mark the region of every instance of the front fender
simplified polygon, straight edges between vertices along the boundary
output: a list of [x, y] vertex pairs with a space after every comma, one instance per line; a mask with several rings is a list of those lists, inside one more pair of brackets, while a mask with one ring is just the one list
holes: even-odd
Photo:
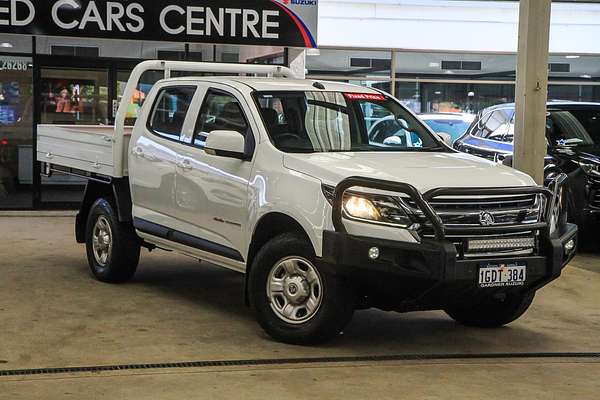
[[249, 252], [252, 237], [257, 225], [264, 216], [271, 213], [281, 213], [295, 220], [304, 230], [312, 243], [315, 253], [319, 258], [322, 254], [322, 245], [323, 231], [331, 226], [331, 219], [330, 206], [321, 191], [321, 181], [313, 177], [291, 170], [286, 173], [281, 174], [271, 182], [263, 178], [264, 175], [256, 174], [249, 187], [249, 218], [245, 234], [244, 249], [246, 256]]

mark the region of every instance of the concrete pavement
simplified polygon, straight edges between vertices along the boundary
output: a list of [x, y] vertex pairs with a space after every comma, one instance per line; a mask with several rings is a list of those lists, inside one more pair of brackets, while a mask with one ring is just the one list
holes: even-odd
[[[532, 352], [600, 352], [600, 256], [579, 256], [562, 278], [540, 292], [531, 310], [520, 320], [508, 327], [497, 330], [468, 329], [458, 325], [440, 312], [400, 314], [370, 310], [358, 312], [344, 334], [330, 344], [316, 347], [287, 346], [273, 341], [262, 332], [243, 302], [243, 277], [239, 274], [166, 252], [144, 252], [136, 278], [130, 284], [111, 286], [94, 281], [89, 274], [83, 246], [74, 243], [73, 218], [63, 217], [47, 218], [0, 218], [0, 370], [30, 368], [216, 360], [402, 354], [454, 354]], [[577, 398], [600, 398], [598, 383], [600, 364], [592, 360], [561, 360], [493, 360], [442, 362], [363, 363], [343, 365], [320, 365], [155, 371], [0, 378], [0, 398], [191, 398], [258, 398], [293, 395], [297, 398], [313, 398], [321, 392], [328, 398], [396, 397], [399, 393], [404, 398], [513, 398], [517, 389], [532, 395], [520, 398], [562, 398], [572, 394]]]

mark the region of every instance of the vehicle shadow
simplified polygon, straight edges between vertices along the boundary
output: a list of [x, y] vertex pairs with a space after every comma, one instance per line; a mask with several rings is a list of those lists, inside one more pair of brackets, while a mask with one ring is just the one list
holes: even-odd
[[[551, 329], [541, 329], [533, 312], [510, 326], [494, 330], [469, 328], [459, 325], [442, 312], [423, 312], [404, 314], [370, 309], [356, 312], [352, 321], [341, 336], [326, 344], [302, 351], [301, 354], [320, 356], [325, 349], [327, 354], [362, 355], [411, 354], [454, 354], [567, 351], [569, 346], [561, 337], [554, 335]], [[201, 313], [209, 312], [215, 315], [219, 325], [236, 327], [231, 329], [242, 330], [254, 340], [267, 348], [280, 349], [283, 345], [272, 340], [258, 328], [252, 312], [244, 303], [244, 277], [240, 274], [204, 263], [196, 264], [179, 267], [154, 266], [142, 267], [132, 284], [150, 288], [159, 295], [175, 299], [177, 303], [189, 303]]]
[[215, 312], [223, 314], [225, 318], [232, 318], [253, 321], [253, 315], [245, 304], [244, 294], [245, 282], [242, 274], [203, 262], [201, 263], [191, 261], [182, 266], [147, 266], [141, 264], [132, 284], [150, 287], [169, 297], [175, 297], [179, 301], [192, 303], [201, 310], [208, 308]]

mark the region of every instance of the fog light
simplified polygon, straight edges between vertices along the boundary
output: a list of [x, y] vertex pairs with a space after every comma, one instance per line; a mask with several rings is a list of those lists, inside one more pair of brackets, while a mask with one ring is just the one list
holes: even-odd
[[370, 259], [375, 260], [377, 260], [378, 259], [380, 255], [380, 251], [378, 247], [372, 247], [371, 249], [370, 247], [368, 254]]
[[575, 248], [575, 241], [572, 239], [571, 238], [564, 246], [564, 248], [567, 253], [571, 253]]

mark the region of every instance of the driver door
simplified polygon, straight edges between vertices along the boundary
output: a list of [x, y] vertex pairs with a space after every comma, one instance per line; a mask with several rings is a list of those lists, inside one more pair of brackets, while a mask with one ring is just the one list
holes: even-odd
[[175, 201], [181, 224], [185, 232], [203, 241], [209, 251], [237, 261], [242, 261], [240, 253], [243, 242], [243, 230], [248, 218], [248, 184], [252, 169], [252, 162], [238, 159], [207, 154], [204, 149], [207, 137], [215, 130], [226, 130], [235, 131], [245, 137], [247, 150], [251, 155], [254, 149], [255, 138], [246, 117], [249, 113], [248, 106], [241, 96], [237, 97], [235, 93], [226, 87], [212, 85], [207, 91], [197, 116], [193, 136], [187, 146], [182, 146], [179, 152], [176, 175], [177, 182], [176, 186]]

